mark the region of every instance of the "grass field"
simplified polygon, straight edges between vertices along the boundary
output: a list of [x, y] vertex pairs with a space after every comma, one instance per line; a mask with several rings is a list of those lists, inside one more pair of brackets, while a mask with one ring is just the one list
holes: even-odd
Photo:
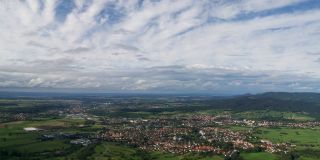
[[[283, 128], [258, 128], [258, 133], [254, 135], [262, 139], [266, 139], [271, 140], [271, 141], [276, 143], [289, 142], [296, 145], [295, 149], [298, 151], [311, 150], [320, 153], [320, 129], [313, 129]], [[300, 160], [316, 160], [320, 159], [320, 157], [310, 157], [309, 154], [305, 154], [302, 152], [302, 158], [301, 156]]]
[[244, 160], [277, 160], [280, 158], [277, 155], [269, 153], [264, 152], [261, 152], [257, 153], [242, 153], [241, 156], [244, 157]]
[[261, 128], [257, 130], [261, 133], [255, 135], [263, 139], [267, 139], [277, 143], [282, 142], [290, 142], [297, 145], [297, 148], [311, 147], [315, 149], [319, 149], [320, 151], [320, 130], [318, 129], [307, 129], [287, 128]]
[[[87, 147], [78, 146], [77, 148], [69, 144], [70, 139], [57, 139], [49, 141], [41, 141], [39, 138], [41, 133], [37, 132], [27, 132], [22, 129], [26, 127], [48, 128], [46, 132], [82, 133], [87, 133], [94, 132], [103, 127], [98, 122], [95, 124], [88, 127], [83, 127], [85, 120], [80, 119], [64, 118], [58, 119], [42, 118], [42, 119], [30, 121], [19, 121], [0, 124], [0, 151], [4, 150], [21, 154], [42, 159], [43, 157], [54, 159], [79, 159], [79, 157], [84, 157], [88, 159], [105, 160], [128, 159], [129, 156], [131, 160], [153, 159], [156, 160], [217, 160], [224, 160], [223, 156], [201, 154], [199, 153], [191, 153], [183, 155], [179, 155], [167, 153], [155, 152], [147, 152], [139, 150], [138, 149], [114, 143], [104, 142]], [[252, 130], [259, 139], [267, 139], [277, 143], [286, 142], [290, 142], [297, 145], [296, 149], [302, 151], [310, 149], [320, 152], [320, 128], [316, 129], [279, 128], [256, 128]], [[260, 152], [258, 153], [240, 153], [244, 160], [275, 160], [279, 159], [278, 155], [264, 152]], [[299, 115], [295, 113], [282, 113], [281, 116], [294, 117], [301, 120], [310, 120], [307, 115]], [[224, 126], [236, 131], [246, 131], [253, 128], [238, 126]], [[318, 157], [312, 157], [302, 153], [300, 160], [315, 160], [320, 158]], [[129, 113], [134, 115], [152, 117], [149, 112], [138, 112], [136, 113]], [[51, 156], [65, 150], [69, 151], [62, 156]], [[270, 114], [279, 115], [279, 113], [268, 111], [267, 115]], [[243, 114], [250, 117], [253, 113]], [[221, 111], [212, 111], [212, 115]], [[170, 113], [161, 113], [164, 114], [172, 114]], [[175, 113], [172, 115], [176, 115], [179, 113]], [[46, 154], [52, 155], [48, 157]]]
[[63, 141], [51, 141], [49, 142], [45, 141], [41, 141], [37, 138], [39, 138], [39, 133], [37, 132], [27, 132], [23, 130], [23, 128], [28, 127], [36, 127], [41, 126], [46, 124], [51, 125], [64, 125], [64, 123], [51, 121], [48, 121], [48, 123], [42, 121], [40, 122], [33, 122], [27, 121], [25, 122], [16, 122], [6, 123], [2, 125], [5, 126], [0, 128], [0, 141], [1, 141], [0, 145], [0, 149], [15, 150], [21, 152], [40, 152], [48, 150], [52, 150], [59, 149], [59, 147], [67, 147]]
[[[85, 123], [81, 120], [75, 119], [47, 119], [49, 120], [35, 121], [26, 121], [6, 123], [1, 125], [0, 130], [0, 150], [4, 149], [30, 155], [38, 155], [44, 152], [53, 152], [61, 150], [68, 150], [71, 146], [68, 140], [40, 141], [38, 132], [27, 132], [23, 131], [23, 127], [40, 127], [45, 125], [48, 126], [56, 126], [65, 127], [62, 131], [71, 132], [79, 132], [82, 128], [73, 127]], [[191, 153], [183, 155], [179, 155], [157, 152], [146, 152], [133, 148], [114, 143], [104, 142], [103, 143], [92, 146], [90, 151], [87, 156], [88, 159], [105, 160], [127, 159], [129, 157], [133, 160], [149, 159], [170, 160], [194, 159], [205, 160], [223, 160], [223, 156], [211, 155], [205, 155], [197, 153]], [[320, 129], [311, 129], [273, 128], [259, 128], [258, 131], [255, 135], [263, 139], [268, 139], [274, 142], [291, 142], [297, 145], [297, 149], [302, 149], [311, 148], [320, 150]], [[278, 159], [277, 155], [264, 152], [258, 153], [241, 153], [241, 156], [246, 160], [274, 160]], [[89, 149], [84, 148], [80, 149], [74, 151], [63, 157], [52, 157], [52, 159], [76, 159]], [[316, 160], [317, 158], [302, 155], [301, 160]], [[242, 127], [234, 126], [230, 129], [237, 130], [245, 130], [248, 128]]]

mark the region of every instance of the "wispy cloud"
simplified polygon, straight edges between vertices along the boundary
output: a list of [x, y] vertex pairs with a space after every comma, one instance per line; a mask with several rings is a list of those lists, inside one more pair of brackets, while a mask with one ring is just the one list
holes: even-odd
[[316, 0], [253, 0], [239, 1], [205, 0], [201, 1], [195, 0], [176, 1], [106, 0], [93, 1], [87, 0], [68, 1], [64, 0], [52, 0], [48, 1], [32, 0], [21, 1], [15, 0], [0, 1], [0, 87], [5, 88], [25, 87], [34, 88], [82, 88], [104, 91], [174, 91], [221, 92], [232, 92], [291, 91], [320, 91], [318, 83], [320, 79], [319, 60], [320, 54], [320, 2]]

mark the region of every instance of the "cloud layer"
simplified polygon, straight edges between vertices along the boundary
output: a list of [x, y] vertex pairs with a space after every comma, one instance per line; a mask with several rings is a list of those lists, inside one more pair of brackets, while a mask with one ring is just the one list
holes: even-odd
[[0, 4], [0, 88], [50, 88], [79, 89], [109, 92], [144, 91], [149, 92], [204, 92], [233, 93], [275, 91], [320, 91], [320, 2], [316, 0], [246, 0], [240, 1], [226, 0], [165, 0], [161, 1], [125, 0], [77, 0], [73, 1], [65, 0], [51, 1], [31, 0], [2, 0]]

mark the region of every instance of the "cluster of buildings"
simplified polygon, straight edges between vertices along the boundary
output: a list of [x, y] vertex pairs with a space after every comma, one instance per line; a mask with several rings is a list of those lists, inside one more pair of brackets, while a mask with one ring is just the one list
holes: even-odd
[[240, 126], [257, 127], [280, 127], [299, 128], [311, 128], [320, 127], [320, 121], [312, 121], [300, 122], [282, 121], [271, 121], [263, 120], [259, 121], [255, 120], [247, 120], [245, 119], [241, 120], [237, 120], [230, 118], [231, 119], [226, 119], [217, 121], [215, 122], [221, 125], [236, 125]]
[[217, 127], [216, 128], [215, 117], [206, 115], [202, 116], [197, 115], [195, 116], [186, 116], [170, 118], [144, 119], [129, 119], [123, 118], [106, 120], [105, 124], [106, 128], [97, 135], [96, 138], [111, 141], [124, 143], [138, 147], [145, 150], [154, 150], [181, 154], [189, 152], [214, 152], [220, 154], [226, 154], [235, 149], [250, 149], [256, 147], [248, 141], [248, 134], [240, 132], [237, 132]]
[[80, 138], [80, 139], [71, 140], [70, 143], [73, 144], [78, 145], [87, 146], [92, 143], [91, 142], [89, 139], [84, 138]]
[[288, 143], [272, 143], [271, 141], [267, 140], [261, 140], [261, 147], [266, 151], [272, 153], [278, 152], [282, 152], [286, 153], [291, 149], [289, 148], [295, 147], [295, 145]]
[[261, 127], [282, 127], [299, 128], [309, 128], [320, 127], [320, 122], [318, 121], [299, 122], [290, 122], [274, 121], [258, 121], [260, 122], [256, 122], [256, 126]]
[[273, 143], [267, 140], [256, 141], [257, 139], [253, 135], [252, 130], [240, 131], [236, 131], [223, 127], [232, 125], [236, 126], [265, 127], [284, 127], [307, 128], [320, 126], [320, 123], [316, 121], [302, 122], [292, 122], [270, 121], [240, 120], [233, 119], [229, 116], [190, 115], [189, 116], [183, 115], [182, 116], [151, 118], [150, 119], [116, 118], [104, 119], [106, 120], [102, 123], [107, 127], [96, 135], [96, 138], [111, 141], [119, 142], [138, 147], [144, 150], [154, 150], [181, 154], [189, 152], [213, 152], [219, 154], [229, 155], [229, 153], [235, 150], [250, 150], [260, 148], [269, 152], [288, 152], [294, 145], [287, 143]]
[[[248, 150], [260, 147], [269, 152], [287, 152], [293, 145], [286, 143], [273, 143], [267, 140], [263, 140], [259, 143], [253, 143], [251, 130], [243, 131], [235, 131], [225, 128], [225, 126], [265, 127], [282, 127], [307, 128], [320, 127], [320, 121], [299, 122], [258, 120], [234, 119], [228, 114], [222, 114], [215, 116], [202, 114], [186, 115], [180, 115], [172, 116], [161, 116], [154, 118], [145, 119], [139, 118], [110, 118], [106, 117], [99, 119], [104, 128], [95, 134], [90, 136], [86, 135], [71, 134], [71, 135], [60, 133], [43, 135], [42, 140], [59, 139], [71, 139], [70, 143], [78, 145], [87, 146], [96, 140], [103, 140], [124, 143], [130, 145], [149, 151], [160, 151], [181, 154], [189, 152], [213, 152], [219, 154], [229, 155], [235, 151], [240, 150]], [[75, 103], [73, 106], [62, 111], [59, 111], [59, 115], [63, 115], [68, 118], [76, 119], [97, 120], [81, 104]], [[36, 131], [40, 129], [30, 127], [23, 130], [28, 131]], [[16, 117], [22, 119], [26, 116], [21, 114]], [[105, 104], [110, 106], [110, 103]]]

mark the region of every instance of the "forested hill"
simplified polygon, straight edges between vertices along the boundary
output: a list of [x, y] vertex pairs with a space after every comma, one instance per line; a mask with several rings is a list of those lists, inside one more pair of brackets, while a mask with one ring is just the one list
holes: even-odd
[[208, 105], [214, 108], [221, 108], [235, 110], [254, 110], [267, 109], [279, 111], [292, 111], [297, 112], [320, 113], [320, 93], [299, 93], [277, 92], [267, 92], [267, 93], [252, 95], [248, 94], [219, 100], [213, 99], [207, 102]]
[[[249, 94], [234, 96], [221, 96], [199, 95], [183, 95], [185, 96], [171, 94], [169, 95], [152, 94], [152, 96], [145, 94], [98, 94], [72, 93], [65, 94], [43, 93], [18, 93], [0, 92], [0, 99], [42, 99], [49, 99], [53, 100], [56, 99], [79, 100], [85, 103], [99, 103], [112, 102], [123, 109], [131, 111], [144, 111], [155, 112], [178, 111], [192, 111], [216, 109], [227, 109], [237, 111], [264, 110], [266, 109], [278, 111], [303, 112], [320, 115], [320, 93], [299, 93], [277, 92], [270, 92], [259, 94]], [[165, 107], [151, 108], [146, 106], [161, 106], [164, 104], [172, 107]], [[125, 106], [134, 106], [132, 110], [125, 107]]]
[[301, 92], [292, 93], [286, 92], [266, 92], [268, 93], [258, 94], [254, 96], [257, 97], [274, 98], [278, 99], [287, 100], [299, 100], [311, 102], [320, 102], [320, 93], [304, 92], [305, 93]]

